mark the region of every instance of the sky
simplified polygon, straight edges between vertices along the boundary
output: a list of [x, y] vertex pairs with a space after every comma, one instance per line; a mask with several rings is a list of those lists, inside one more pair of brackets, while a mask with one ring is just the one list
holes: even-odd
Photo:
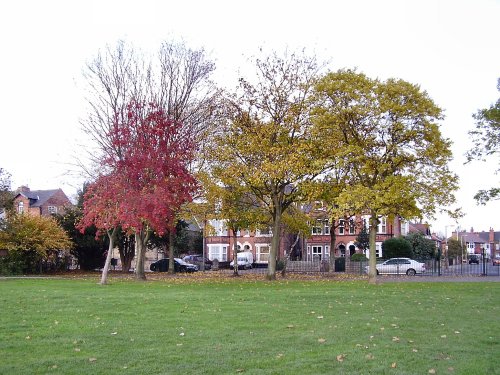
[[252, 68], [247, 61], [262, 48], [269, 51], [302, 50], [328, 61], [330, 69], [355, 68], [373, 78], [399, 78], [420, 85], [444, 111], [446, 118], [440, 123], [443, 136], [452, 140], [454, 157], [449, 167], [460, 176], [460, 190], [455, 194], [465, 216], [457, 221], [440, 214], [430, 222], [433, 232], [449, 235], [457, 226], [464, 230], [488, 231], [491, 227], [500, 232], [500, 201], [479, 207], [472, 198], [477, 190], [498, 186], [497, 160], [464, 164], [466, 150], [474, 147], [467, 132], [474, 127], [473, 113], [494, 103], [500, 94], [495, 87], [500, 74], [500, 0], [425, 0], [419, 1], [391, 0], [316, 0], [300, 1], [290, 0], [216, 1], [91, 0], [53, 1], [26, 0], [3, 2], [0, 8], [0, 166], [11, 174], [12, 189], [27, 184], [32, 190], [61, 188], [72, 198], [84, 182], [74, 165], [85, 147], [80, 122], [86, 116], [82, 70], [98, 51], [123, 39], [148, 52], [155, 52], [162, 41], [184, 41], [190, 48], [204, 48], [217, 65], [214, 79], [223, 86], [234, 89], [239, 75]]

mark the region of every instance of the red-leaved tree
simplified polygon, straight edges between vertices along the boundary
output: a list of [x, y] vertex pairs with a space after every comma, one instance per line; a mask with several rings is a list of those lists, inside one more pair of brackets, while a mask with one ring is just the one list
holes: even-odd
[[[153, 104], [146, 105], [133, 102], [128, 105], [127, 119], [123, 122], [115, 121], [107, 136], [114, 150], [103, 158], [102, 164], [106, 174], [98, 178], [94, 184], [90, 186], [85, 198], [84, 207], [84, 216], [81, 222], [81, 228], [94, 223], [98, 229], [109, 231], [119, 225], [126, 231], [134, 234], [137, 258], [135, 271], [137, 279], [145, 279], [144, 266], [146, 244], [152, 231], [162, 235], [166, 232], [175, 230], [176, 215], [183, 204], [191, 200], [197, 188], [196, 180], [188, 170], [189, 163], [193, 160], [194, 150], [193, 137], [179, 124], [167, 118], [165, 112]], [[109, 266], [106, 261], [105, 270]]]

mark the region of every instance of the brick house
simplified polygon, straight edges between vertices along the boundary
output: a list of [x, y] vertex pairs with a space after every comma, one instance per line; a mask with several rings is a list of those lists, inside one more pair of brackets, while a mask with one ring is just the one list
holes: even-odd
[[[355, 243], [359, 234], [364, 226], [368, 230], [369, 215], [360, 215], [354, 216], [347, 220], [345, 219], [338, 220], [333, 227], [330, 220], [325, 218], [318, 218], [312, 229], [310, 237], [304, 239], [302, 258], [304, 260], [318, 260], [329, 259], [331, 252], [331, 231], [335, 230], [336, 239], [333, 251], [335, 257], [345, 257], [347, 255], [351, 256], [355, 253], [363, 253], [369, 258], [369, 249], [358, 249]], [[376, 251], [377, 257], [382, 257], [382, 243], [388, 239], [402, 234], [402, 220], [397, 216], [392, 222], [385, 217], [381, 217], [377, 228], [376, 243]]]
[[[291, 259], [308, 261], [329, 259], [330, 255], [331, 240], [330, 231], [332, 227], [331, 222], [327, 219], [316, 219], [315, 225], [313, 226], [309, 237], [296, 242], [296, 235], [283, 232], [281, 238], [278, 258], [283, 258], [295, 242], [294, 251], [290, 255]], [[205, 237], [205, 253], [210, 260], [218, 259], [223, 262], [233, 260], [234, 238], [232, 233], [226, 226], [224, 220], [210, 220], [209, 223], [213, 233]], [[238, 251], [249, 251], [253, 253], [256, 264], [267, 264], [268, 260], [272, 234], [270, 229], [253, 231], [247, 230], [238, 231], [236, 239]], [[359, 216], [349, 220], [339, 220], [336, 224], [336, 245], [334, 251], [335, 257], [345, 257], [346, 253], [351, 255], [362, 250], [357, 248], [355, 244], [357, 237], [363, 226], [363, 220], [366, 224], [369, 216]], [[377, 257], [382, 256], [382, 242], [389, 238], [401, 235], [401, 219], [397, 218], [391, 223], [384, 216], [379, 223], [376, 239], [376, 245]], [[366, 255], [369, 250], [364, 250]]]
[[28, 213], [32, 215], [43, 216], [49, 216], [53, 214], [61, 214], [65, 212], [65, 208], [73, 205], [62, 189], [44, 190], [30, 190], [30, 188], [26, 186], [21, 186], [15, 191], [14, 208], [18, 213]]
[[471, 228], [469, 232], [464, 231], [462, 232], [453, 232], [450, 238], [454, 238], [460, 241], [466, 247], [467, 255], [478, 254], [482, 254], [484, 248], [484, 254], [486, 258], [492, 258], [500, 254], [500, 232], [495, 232], [492, 227], [487, 233], [486, 231], [476, 232]]
[[[217, 259], [221, 262], [229, 262], [233, 259], [234, 243], [234, 237], [232, 231], [226, 227], [225, 220], [209, 220], [208, 223], [212, 231], [211, 235], [205, 237], [205, 254], [211, 260]], [[256, 264], [268, 264], [272, 234], [270, 228], [252, 231], [250, 230], [242, 230], [237, 233], [236, 241], [237, 247], [239, 251], [248, 251], [253, 253]], [[285, 249], [289, 248], [293, 242], [290, 235], [283, 233], [282, 235], [278, 257], [281, 258], [285, 255]]]

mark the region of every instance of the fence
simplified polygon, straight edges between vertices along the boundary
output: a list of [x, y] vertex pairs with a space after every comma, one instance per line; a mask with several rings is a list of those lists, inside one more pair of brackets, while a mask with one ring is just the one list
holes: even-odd
[[[417, 275], [428, 276], [500, 276], [500, 266], [492, 264], [491, 260], [483, 258], [479, 260], [479, 264], [471, 264], [464, 262], [449, 262], [447, 265], [444, 260], [438, 261], [434, 259], [421, 262], [425, 264], [425, 271], [421, 272], [417, 271]], [[288, 261], [286, 267], [287, 272], [305, 272], [309, 273], [316, 272], [328, 272], [329, 268], [328, 261], [310, 260], [312, 261]], [[336, 272], [344, 272], [349, 274], [362, 275], [367, 273], [368, 261], [354, 261], [340, 262], [336, 258]], [[397, 275], [407, 275], [408, 268], [402, 265], [383, 270], [381, 268], [379, 273], [385, 273]], [[377, 268], [382, 262], [377, 261]], [[344, 258], [339, 258], [344, 261]], [[413, 273], [410, 270], [409, 274]]]

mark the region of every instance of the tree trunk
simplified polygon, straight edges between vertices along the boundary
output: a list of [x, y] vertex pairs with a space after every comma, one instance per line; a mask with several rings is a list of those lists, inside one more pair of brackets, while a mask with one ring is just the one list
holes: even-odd
[[149, 229], [143, 229], [135, 233], [135, 242], [137, 258], [136, 263], [136, 267], [135, 271], [136, 279], [141, 280], [146, 280], [144, 268], [145, 262], [145, 256], [146, 244], [149, 236], [148, 235]]
[[113, 228], [113, 230], [112, 231], [108, 230], [107, 233], [109, 240], [109, 244], [107, 256], [106, 258], [104, 267], [102, 273], [100, 284], [103, 285], [107, 284], [107, 278], [108, 272], [111, 262], [113, 251], [114, 245], [114, 241], [116, 236], [117, 228]]
[[369, 265], [368, 280], [370, 284], [377, 284], [376, 261], [376, 236], [378, 223], [378, 219], [376, 214], [372, 211], [370, 219], [369, 232]]
[[173, 230], [169, 230], [168, 234], [169, 238], [169, 264], [168, 273], [170, 274], [174, 274], [175, 272], [175, 261], [174, 256], [175, 258], [174, 250], [175, 250], [174, 246], [175, 238], [174, 232]]
[[280, 237], [281, 215], [282, 217], [281, 207], [278, 205], [275, 206], [275, 211], [273, 227], [273, 231], [270, 251], [268, 267], [268, 272], [266, 276], [267, 280], [276, 280], [276, 264], [277, 256], [279, 249], [280, 241]]
[[330, 250], [329, 269], [329, 273], [335, 273], [335, 250], [336, 246], [335, 219], [332, 218], [332, 224], [330, 228]]
[[[132, 261], [135, 255], [135, 240], [132, 240], [136, 237], [128, 236], [123, 239], [121, 244], [119, 243], [118, 245], [123, 274], [124, 273], [128, 273], [131, 267]], [[117, 234], [118, 236], [118, 231]]]
[[298, 242], [300, 238], [300, 233], [297, 233], [296, 239], [295, 239], [293, 243], [290, 247], [288, 254], [285, 254], [284, 263], [284, 264], [283, 268], [281, 272], [282, 277], [285, 277], [286, 275], [286, 271], [288, 262], [291, 254], [294, 248]]
[[239, 276], [238, 264], [237, 259], [237, 233], [236, 228], [232, 228], [234, 229], [231, 229], [233, 233], [233, 265], [234, 263], [233, 272], [233, 276]]

